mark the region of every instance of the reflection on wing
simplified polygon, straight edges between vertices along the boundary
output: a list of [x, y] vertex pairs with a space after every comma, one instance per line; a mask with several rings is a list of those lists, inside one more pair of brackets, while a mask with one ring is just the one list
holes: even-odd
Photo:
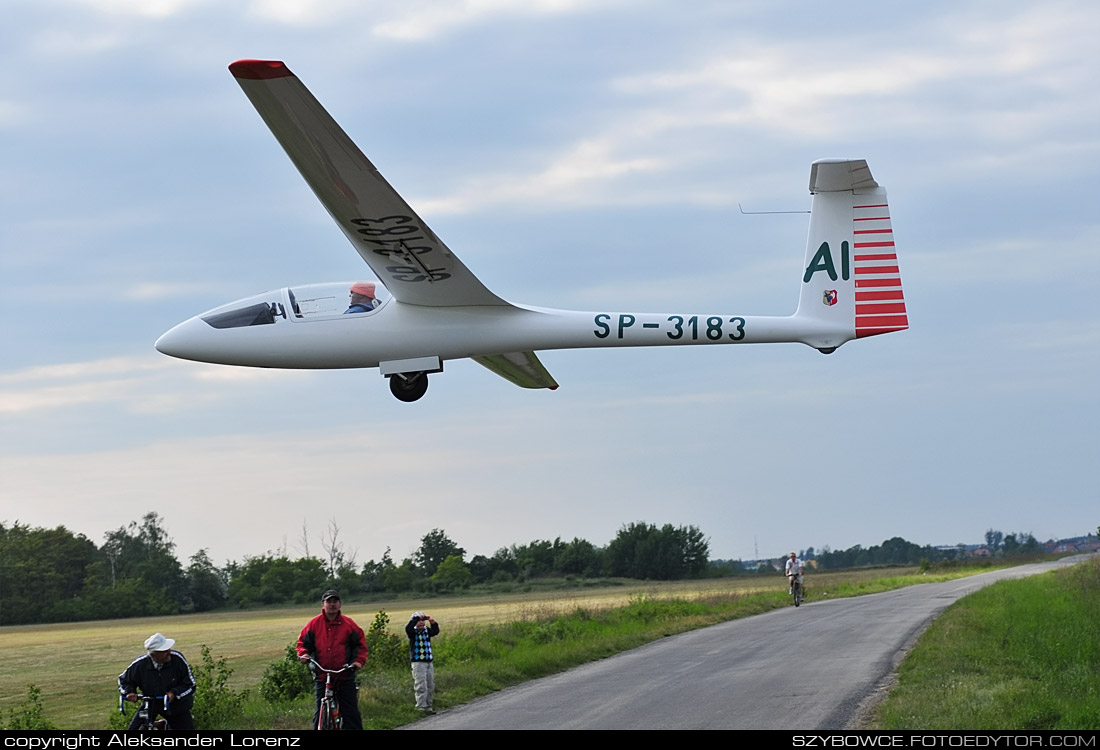
[[314, 192], [370, 267], [399, 302], [429, 306], [508, 305], [486, 288], [451, 252], [404, 201], [302, 83], [281, 61], [241, 60], [228, 66], [234, 77]]
[[559, 386], [542, 364], [534, 352], [518, 352], [488, 356], [474, 356], [474, 360], [488, 369], [515, 384], [525, 388], [542, 388], [555, 389]]

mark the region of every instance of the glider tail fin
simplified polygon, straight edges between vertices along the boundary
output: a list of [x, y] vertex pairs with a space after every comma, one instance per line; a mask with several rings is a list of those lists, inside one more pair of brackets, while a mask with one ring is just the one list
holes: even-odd
[[908, 329], [908, 324], [886, 193], [874, 180], [864, 160], [826, 160], [813, 162], [809, 187], [813, 197], [805, 266], [796, 316], [807, 327], [803, 342], [828, 353], [848, 340]]

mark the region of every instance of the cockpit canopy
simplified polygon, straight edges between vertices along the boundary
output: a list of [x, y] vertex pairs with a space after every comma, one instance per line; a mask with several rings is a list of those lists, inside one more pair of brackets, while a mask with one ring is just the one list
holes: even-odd
[[391, 296], [383, 285], [370, 281], [351, 281], [297, 286], [267, 292], [221, 306], [200, 317], [213, 328], [222, 329], [274, 324], [279, 319], [303, 321], [321, 319], [338, 318], [343, 315], [355, 316], [371, 314], [388, 302]]

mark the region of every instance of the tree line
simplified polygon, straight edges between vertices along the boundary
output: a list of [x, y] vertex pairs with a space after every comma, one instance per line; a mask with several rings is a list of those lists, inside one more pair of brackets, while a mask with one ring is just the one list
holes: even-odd
[[[205, 549], [192, 555], [186, 566], [180, 563], [161, 516], [151, 511], [140, 520], [105, 534], [101, 546], [61, 526], [51, 529], [0, 523], [0, 625], [86, 620], [201, 612], [226, 607], [242, 607], [313, 602], [325, 588], [339, 588], [345, 597], [451, 592], [482, 584], [502, 588], [540, 578], [569, 577], [587, 579], [608, 577], [647, 580], [671, 580], [751, 573], [774, 574], [774, 565], [761, 561], [755, 571], [746, 571], [741, 561], [709, 559], [709, 541], [697, 527], [630, 523], [623, 526], [605, 547], [580, 539], [537, 540], [501, 548], [492, 555], [471, 557], [440, 528], [426, 533], [413, 554], [396, 562], [388, 548], [381, 558], [359, 565], [332, 522], [320, 540], [324, 556], [310, 555], [307, 532], [303, 527], [300, 557], [292, 558], [283, 550], [215, 565]], [[952, 549], [919, 546], [896, 536], [872, 547], [853, 546], [846, 550], [802, 550], [798, 556], [822, 569], [933, 563], [964, 557], [965, 545]], [[1032, 554], [1042, 549], [1031, 533], [1004, 533], [991, 529], [986, 532], [987, 554], [994, 556]]]
[[284, 551], [248, 557], [216, 566], [205, 549], [193, 554], [186, 566], [180, 563], [161, 516], [151, 511], [140, 520], [105, 534], [101, 546], [61, 526], [51, 529], [0, 523], [0, 625], [86, 620], [200, 612], [219, 608], [312, 602], [325, 588], [338, 587], [346, 597], [376, 593], [449, 592], [480, 584], [507, 584], [545, 577], [619, 577], [656, 580], [669, 580], [704, 576], [709, 570], [709, 542], [698, 527], [629, 523], [603, 548], [581, 538], [542, 540], [501, 548], [491, 556], [476, 555], [467, 560], [465, 550], [438, 528], [427, 533], [413, 554], [397, 563], [388, 548], [380, 559], [359, 565], [340, 538], [335, 521], [322, 539], [324, 558], [309, 554], [305, 529], [302, 536], [303, 556], [292, 559]]
[[[858, 544], [845, 550], [832, 551], [827, 546], [819, 553], [812, 547], [800, 552], [799, 557], [805, 561], [815, 560], [817, 568], [834, 570], [846, 568], [891, 565], [916, 565], [961, 559], [967, 555], [968, 549], [966, 545], [960, 544], [953, 548], [938, 548], [930, 545], [920, 546], [899, 537], [893, 537], [878, 545], [865, 548]], [[1043, 547], [1030, 532], [1022, 532], [1005, 534], [998, 530], [990, 529], [985, 533], [986, 545], [984, 555], [991, 557], [1007, 557], [1042, 553]]]

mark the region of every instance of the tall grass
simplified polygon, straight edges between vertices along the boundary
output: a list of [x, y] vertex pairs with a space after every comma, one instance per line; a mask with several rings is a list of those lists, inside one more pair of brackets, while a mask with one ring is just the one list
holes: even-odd
[[899, 684], [879, 708], [875, 725], [884, 729], [1100, 729], [1100, 558], [1070, 568], [1024, 579], [1001, 582], [966, 597], [952, 606], [927, 630], [899, 670]]

